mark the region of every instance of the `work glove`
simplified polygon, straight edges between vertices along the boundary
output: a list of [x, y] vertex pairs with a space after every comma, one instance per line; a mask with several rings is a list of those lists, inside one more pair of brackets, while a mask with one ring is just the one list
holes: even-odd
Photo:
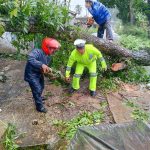
[[107, 66], [103, 67], [102, 68], [102, 72], [108, 71], [107, 70]]

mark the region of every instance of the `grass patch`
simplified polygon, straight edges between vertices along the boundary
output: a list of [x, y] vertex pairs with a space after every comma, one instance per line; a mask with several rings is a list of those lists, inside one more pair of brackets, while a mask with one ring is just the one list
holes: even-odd
[[150, 40], [148, 38], [144, 37], [134, 36], [135, 35], [122, 34], [121, 36], [120, 43], [121, 45], [131, 50], [142, 50], [146, 48], [150, 48]]
[[141, 108], [140, 107], [140, 106], [136, 104], [133, 100], [126, 100], [125, 105], [133, 109], [131, 115], [131, 116], [134, 120], [138, 120], [144, 122], [148, 122], [150, 119], [150, 113], [149, 113], [145, 111]]
[[17, 150], [18, 148], [18, 146], [15, 142], [15, 140], [17, 136], [16, 128], [15, 125], [14, 125], [10, 123], [9, 123], [5, 133], [4, 136], [3, 144], [5, 149], [8, 150]]
[[147, 26], [141, 26], [143, 27], [137, 26], [136, 26], [125, 24], [127, 25], [122, 26], [124, 27], [120, 29], [122, 30], [117, 30], [117, 33], [121, 36], [120, 41], [119, 41], [121, 45], [131, 50], [141, 50], [146, 48], [150, 48], [150, 40], [148, 38], [148, 30]]
[[69, 121], [55, 120], [53, 123], [53, 125], [59, 128], [59, 132], [58, 133], [61, 138], [64, 138], [68, 140], [71, 140], [74, 136], [78, 128], [79, 127], [92, 125], [101, 123], [104, 119], [104, 112], [101, 110], [97, 111], [90, 113], [92, 112], [88, 112], [86, 111], [81, 113], [77, 116]]
[[99, 79], [97, 85], [98, 88], [102, 90], [107, 92], [108, 91], [116, 91], [118, 89], [118, 85], [116, 81], [116, 78], [107, 78], [109, 79], [105, 78], [101, 78], [103, 79]]

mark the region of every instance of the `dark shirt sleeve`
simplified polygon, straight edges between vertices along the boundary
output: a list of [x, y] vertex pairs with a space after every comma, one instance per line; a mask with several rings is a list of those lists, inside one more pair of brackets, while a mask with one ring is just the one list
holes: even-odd
[[28, 59], [29, 64], [30, 64], [34, 67], [38, 69], [41, 69], [43, 64], [42, 62], [37, 59], [41, 56], [39, 55], [41, 55], [39, 51], [38, 50], [34, 50], [29, 54]]

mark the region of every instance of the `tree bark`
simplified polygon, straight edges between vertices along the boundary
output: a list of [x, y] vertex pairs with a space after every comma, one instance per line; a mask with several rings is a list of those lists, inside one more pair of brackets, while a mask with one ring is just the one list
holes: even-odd
[[136, 63], [141, 64], [139, 65], [144, 65], [149, 66], [150, 64], [150, 49], [148, 50], [131, 51], [131, 50], [125, 48], [118, 45], [113, 42], [111, 42], [97, 38], [97, 37], [90, 35], [86, 33], [81, 32], [77, 32], [75, 35], [75, 32], [71, 35], [72, 39], [81, 38], [86, 40], [88, 42], [86, 43], [91, 43], [96, 47], [102, 52], [113, 57], [114, 56], [121, 57], [130, 58], [136, 61]]
[[[148, 26], [148, 37], [150, 40], [150, 12], [148, 15], [148, 23], [149, 21]], [[148, 0], [148, 4], [150, 8], [150, 0]]]
[[135, 18], [134, 13], [134, 9], [133, 4], [134, 6], [134, 1], [132, 0], [130, 0], [130, 5], [129, 9], [130, 7], [129, 11], [130, 9], [129, 15], [130, 13], [130, 24], [133, 25], [135, 24]]
[[[130, 58], [131, 59], [135, 60], [139, 65], [143, 65], [148, 66], [150, 65], [150, 49], [148, 50], [132, 51], [126, 48], [122, 47], [121, 46], [114, 43], [115, 42], [110, 42], [99, 38], [89, 34], [82, 31], [75, 30], [71, 29], [67, 29], [61, 30], [54, 35], [53, 35], [46, 29], [38, 29], [32, 26], [29, 30], [29, 33], [42, 33], [46, 36], [47, 36], [60, 39], [66, 41], [73, 43], [74, 40], [78, 38], [85, 39], [87, 42], [92, 44], [100, 50], [101, 52], [111, 56], [112, 57], [116, 56], [118, 57], [122, 57], [128, 59]], [[15, 28], [15, 29], [10, 28], [10, 25], [8, 28], [6, 25], [6, 31], [12, 32], [21, 32], [21, 30], [19, 31], [19, 30]]]

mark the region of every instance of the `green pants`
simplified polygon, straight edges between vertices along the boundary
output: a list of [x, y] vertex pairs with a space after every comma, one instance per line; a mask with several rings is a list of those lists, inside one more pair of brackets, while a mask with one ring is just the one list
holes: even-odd
[[93, 62], [88, 65], [84, 65], [84, 64], [77, 63], [76, 68], [75, 75], [74, 73], [72, 87], [77, 90], [80, 88], [80, 83], [79, 85], [81, 75], [82, 75], [84, 68], [87, 67], [89, 71], [90, 75], [90, 80], [89, 89], [92, 91], [96, 91], [97, 74], [96, 71], [96, 61]]

